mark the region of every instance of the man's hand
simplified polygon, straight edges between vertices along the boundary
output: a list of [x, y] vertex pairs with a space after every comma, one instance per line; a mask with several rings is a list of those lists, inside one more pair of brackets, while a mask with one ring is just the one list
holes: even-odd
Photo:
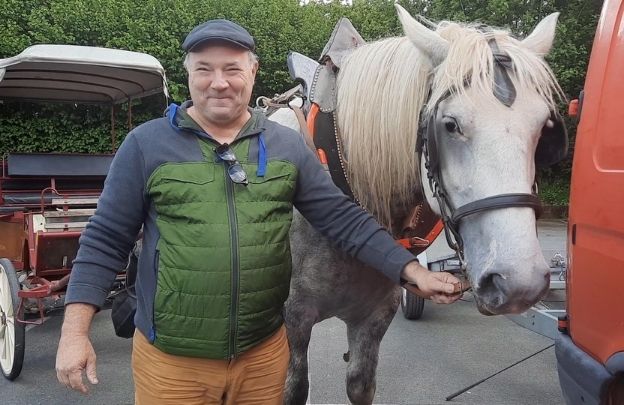
[[462, 285], [460, 280], [449, 273], [443, 272], [432, 272], [422, 266], [415, 261], [407, 264], [401, 274], [402, 279], [408, 282], [402, 286], [409, 291], [424, 298], [429, 298], [436, 303], [449, 304], [458, 300], [462, 295]]
[[56, 371], [59, 382], [68, 387], [81, 392], [87, 394], [89, 390], [83, 379], [83, 371], [85, 371], [88, 381], [92, 384], [98, 384], [96, 372], [96, 357], [95, 352], [89, 338], [89, 328], [95, 311], [95, 307], [85, 304], [69, 304], [66, 308], [64, 321], [56, 359]]
[[86, 371], [87, 380], [92, 384], [98, 384], [96, 372], [96, 355], [88, 336], [70, 336], [62, 335], [59, 343], [59, 347], [57, 352], [56, 365], [57, 378], [63, 384], [68, 387], [86, 394], [90, 391], [83, 381], [83, 371]]

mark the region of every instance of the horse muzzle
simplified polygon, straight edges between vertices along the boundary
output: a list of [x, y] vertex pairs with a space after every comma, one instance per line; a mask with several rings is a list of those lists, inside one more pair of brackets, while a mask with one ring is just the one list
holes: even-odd
[[526, 278], [522, 278], [514, 277], [514, 273], [510, 271], [491, 271], [481, 275], [479, 281], [473, 291], [479, 311], [484, 315], [515, 314], [524, 312], [546, 295], [549, 289], [550, 281], [550, 273], [547, 268], [545, 272], [538, 269], [533, 269]]

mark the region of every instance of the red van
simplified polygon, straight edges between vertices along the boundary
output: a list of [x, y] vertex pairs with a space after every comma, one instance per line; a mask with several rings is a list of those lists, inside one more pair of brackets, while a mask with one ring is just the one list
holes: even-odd
[[583, 94], [579, 103], [579, 122], [573, 163], [568, 232], [567, 318], [560, 321], [561, 333], [556, 345], [559, 378], [564, 396], [568, 404], [599, 404], [624, 405], [624, 90], [624, 0], [605, 0], [594, 41]]

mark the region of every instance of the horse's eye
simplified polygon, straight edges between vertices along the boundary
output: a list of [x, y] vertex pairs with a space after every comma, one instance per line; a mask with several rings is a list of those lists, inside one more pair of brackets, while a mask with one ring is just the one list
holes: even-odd
[[443, 121], [446, 131], [451, 134], [458, 133], [462, 134], [461, 133], [461, 131], [457, 122], [455, 118], [450, 116], [443, 116]]
[[446, 123], [445, 121], [445, 126], [446, 130], [450, 133], [454, 133], [457, 129], [457, 124], [453, 121], [447, 121]]

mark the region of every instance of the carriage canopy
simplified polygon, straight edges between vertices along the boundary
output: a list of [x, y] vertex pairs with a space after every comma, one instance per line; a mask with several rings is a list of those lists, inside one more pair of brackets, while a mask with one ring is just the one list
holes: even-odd
[[13, 101], [37, 101], [106, 104], [116, 104], [162, 92], [167, 95], [167, 86], [164, 68], [156, 58], [147, 54], [122, 50], [71, 45], [36, 45], [28, 48], [18, 55], [0, 60], [0, 100]]

